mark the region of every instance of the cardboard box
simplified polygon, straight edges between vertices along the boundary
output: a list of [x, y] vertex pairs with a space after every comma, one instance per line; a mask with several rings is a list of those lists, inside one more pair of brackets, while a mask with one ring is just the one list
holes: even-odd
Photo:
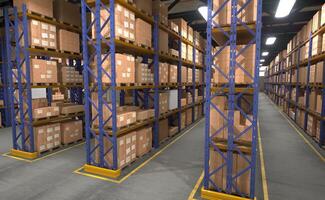
[[318, 113], [321, 113], [322, 109], [322, 103], [323, 101], [321, 92], [317, 92], [316, 95], [316, 110], [314, 110]]
[[159, 112], [160, 114], [168, 112], [169, 105], [168, 100], [169, 100], [169, 96], [167, 92], [163, 93], [162, 91], [160, 94], [159, 92]]
[[183, 83], [187, 83], [188, 81], [188, 68], [184, 66], [182, 66], [181, 72], [182, 70], [181, 79], [182, 84]]
[[325, 5], [324, 3], [321, 9], [321, 21], [320, 26], [323, 26], [325, 23]]
[[134, 131], [132, 132], [131, 132], [126, 135], [125, 134], [126, 151], [126, 160], [125, 158], [126, 164], [128, 164], [132, 162], [136, 159], [137, 141], [137, 133], [138, 132]]
[[83, 137], [83, 127], [82, 120], [72, 120], [74, 121], [65, 122], [61, 123], [61, 138], [62, 144], [67, 144], [81, 140]]
[[183, 107], [187, 105], [187, 98], [182, 98], [181, 101], [181, 107]]
[[176, 126], [173, 126], [169, 127], [169, 137], [171, 137], [177, 134], [178, 132], [178, 127]]
[[159, 123], [159, 143], [163, 142], [167, 137], [168, 139], [169, 133], [168, 119], [163, 119], [165, 120], [160, 120]]
[[134, 4], [135, 3], [137, 8], [140, 10], [145, 11], [147, 14], [152, 15], [152, 1], [144, 0], [134, 0]]
[[168, 26], [168, 8], [164, 3], [159, 0], [153, 0], [152, 3], [152, 14], [155, 15], [159, 15], [159, 22], [167, 26]]
[[[210, 135], [213, 135], [218, 138], [226, 139], [227, 137], [227, 128], [220, 129], [226, 124], [226, 122], [225, 120], [220, 114], [214, 107], [210, 106]], [[224, 113], [226, 113], [225, 108], [227, 100], [226, 97], [222, 96], [219, 96], [214, 98], [211, 101], [218, 109]], [[217, 133], [215, 132], [220, 131]]]
[[186, 116], [187, 118], [186, 113], [185, 111], [181, 113], [181, 130], [183, 130], [186, 126]]
[[142, 63], [140, 61], [136, 60], [135, 65], [135, 82], [138, 83], [153, 83], [154, 76], [153, 72], [149, 68], [148, 64]]
[[[57, 49], [57, 44], [56, 27], [53, 25], [43, 22], [41, 22], [37, 20], [30, 20], [29, 23], [29, 30], [28, 28], [29, 34], [28, 32], [29, 38], [29, 45], [31, 46], [42, 47], [52, 49]], [[21, 41], [21, 45], [25, 44], [24, 43], [22, 39]]]
[[177, 83], [177, 65], [169, 65], [169, 78], [168, 82], [171, 83]]
[[192, 109], [190, 108], [191, 109], [187, 109], [186, 112], [186, 126], [189, 126], [192, 122]]
[[317, 31], [319, 29], [321, 21], [321, 12], [319, 11], [313, 16], [312, 21], [312, 31], [313, 33]]
[[151, 151], [152, 147], [152, 128], [150, 127], [146, 128], [144, 128], [136, 131], [137, 137], [136, 142], [137, 140], [136, 149], [137, 149], [136, 153], [137, 157], [141, 157], [142, 156], [150, 151]]
[[135, 40], [138, 45], [143, 45], [147, 47], [151, 47], [152, 45], [152, 28], [151, 24], [148, 23], [139, 18], [136, 18], [135, 23]]
[[186, 44], [182, 42], [181, 45], [181, 58], [186, 60], [188, 56], [187, 51], [187, 45]]
[[167, 53], [169, 52], [168, 41], [169, 41], [168, 38], [168, 33], [160, 29], [159, 32], [159, 51], [162, 52]]
[[13, 5], [17, 7], [18, 11], [22, 12], [22, 5], [25, 4], [27, 9], [33, 12], [49, 17], [53, 17], [53, 1], [51, 0], [13, 0]]
[[55, 17], [58, 21], [68, 23], [76, 26], [81, 27], [81, 13], [80, 6], [76, 4], [74, 4], [64, 0], [54, 0], [53, 5], [54, 19]]
[[187, 71], [187, 83], [192, 83], [193, 79], [193, 73], [191, 72], [193, 72], [192, 68], [188, 68]]
[[179, 33], [179, 26], [173, 22], [174, 21], [169, 20], [169, 26], [171, 29], [172, 30], [176, 32], [177, 33]]
[[178, 105], [177, 96], [178, 98], [178, 90], [169, 90], [168, 93], [168, 109], [170, 110], [177, 109]]
[[322, 35], [317, 35], [313, 38], [312, 45], [312, 56], [314, 56], [320, 54], [322, 51]]
[[187, 60], [191, 61], [192, 63], [193, 61], [193, 47], [191, 45], [187, 45]]
[[179, 29], [183, 38], [188, 38], [188, 32], [187, 34], [188, 28], [187, 30], [188, 26], [187, 23], [184, 19], [180, 18], [176, 19], [171, 20], [171, 22], [175, 23], [179, 28]]
[[316, 65], [316, 72], [315, 79], [315, 83], [323, 83], [323, 77], [324, 71], [323, 73], [324, 67], [324, 62], [318, 62]]
[[[54, 61], [50, 61], [38, 59], [31, 59], [30, 74], [31, 79], [31, 83], [57, 83], [57, 63]], [[26, 73], [26, 68], [23, 68], [23, 72]]]
[[64, 104], [59, 107], [60, 109], [60, 114], [69, 115], [67, 114], [75, 113], [84, 112], [84, 105], [70, 104]]
[[159, 83], [168, 83], [168, 79], [169, 65], [168, 63], [159, 63]]
[[143, 121], [151, 118], [154, 117], [154, 109], [148, 109], [146, 110], [137, 110], [137, 121]]
[[189, 25], [187, 28], [187, 39], [191, 42], [193, 43], [194, 41], [193, 39], [194, 35], [193, 30]]
[[57, 116], [59, 115], [59, 107], [55, 106], [51, 106], [47, 107], [37, 108], [33, 109], [33, 119], [38, 119], [50, 117]]
[[79, 37], [80, 37], [78, 33], [76, 33], [62, 29], [60, 29], [58, 34], [59, 44], [59, 50], [64, 51], [76, 53], [80, 53], [80, 42]]

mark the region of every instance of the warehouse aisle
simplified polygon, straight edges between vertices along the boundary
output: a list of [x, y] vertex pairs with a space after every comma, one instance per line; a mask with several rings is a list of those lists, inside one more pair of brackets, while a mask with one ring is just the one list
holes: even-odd
[[[146, 165], [123, 182], [119, 184], [83, 176], [72, 172], [81, 166], [85, 160], [84, 145], [80, 145], [61, 153], [36, 162], [30, 163], [0, 156], [0, 199], [20, 200], [24, 199], [37, 200], [55, 200], [59, 199], [64, 200], [94, 199], [127, 200], [138, 199], [145, 200], [154, 198], [159, 200], [176, 199], [187, 199], [202, 171], [203, 166], [204, 124], [204, 120], [201, 120], [196, 126]], [[0, 138], [1, 147], [7, 146], [7, 150], [2, 148], [2, 153], [9, 150], [11, 146], [10, 131], [4, 132], [1, 131]]]
[[319, 200], [324, 199], [325, 177], [325, 172], [324, 168], [325, 164], [304, 141], [287, 122], [287, 121], [278, 111], [267, 96], [264, 93], [260, 95], [259, 114], [260, 128], [263, 147], [267, 181], [270, 200], [304, 200], [308, 199]]

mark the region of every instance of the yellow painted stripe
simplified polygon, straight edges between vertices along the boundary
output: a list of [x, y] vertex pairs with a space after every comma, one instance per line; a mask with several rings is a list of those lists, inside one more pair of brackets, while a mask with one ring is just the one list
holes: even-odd
[[261, 139], [260, 126], [258, 121], [258, 135], [259, 151], [260, 158], [261, 172], [262, 183], [263, 195], [263, 199], [265, 200], [269, 200], [268, 192], [268, 188], [266, 174], [264, 158], [262, 143]]
[[194, 128], [203, 120], [201, 119], [194, 125], [189, 129], [187, 130], [163, 148], [157, 152], [151, 157], [134, 169], [120, 180], [116, 180], [108, 178], [98, 176], [82, 172], [80, 171], [84, 168], [82, 167], [74, 171], [74, 173], [75, 173], [93, 178], [111, 182], [120, 184], [121, 183], [128, 179], [128, 178], [139, 170], [160, 154], [169, 147], [177, 141]]
[[31, 163], [32, 163], [32, 160], [30, 160], [18, 157], [10, 155], [10, 153], [8, 152], [3, 154], [2, 155], [2, 156], [10, 158], [17, 160], [26, 162]]
[[197, 191], [198, 190], [201, 183], [204, 177], [204, 172], [202, 172], [193, 189], [190, 194], [188, 198], [188, 200], [194, 200], [194, 197]]
[[310, 141], [306, 139], [304, 135], [306, 133], [303, 133], [299, 130], [297, 128], [283, 112], [271, 101], [271, 102], [281, 115], [287, 120], [290, 125], [298, 134], [304, 141], [313, 151], [321, 160], [321, 161], [325, 162], [325, 157], [312, 145]]

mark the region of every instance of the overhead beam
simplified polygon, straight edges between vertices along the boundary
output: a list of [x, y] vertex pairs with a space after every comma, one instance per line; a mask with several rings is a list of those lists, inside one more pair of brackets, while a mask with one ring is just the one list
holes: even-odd
[[178, 3], [179, 3], [180, 0], [174, 0], [168, 7], [168, 11], [169, 11]]

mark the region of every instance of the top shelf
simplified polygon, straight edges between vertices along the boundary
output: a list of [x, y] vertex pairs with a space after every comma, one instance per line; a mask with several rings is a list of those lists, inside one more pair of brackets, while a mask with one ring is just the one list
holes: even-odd
[[[213, 39], [218, 43], [216, 44], [222, 45], [226, 43], [230, 38], [229, 38], [223, 33], [225, 32], [229, 34], [230, 35], [231, 30], [231, 26], [229, 25], [224, 25], [226, 26], [222, 26], [219, 28], [215, 27], [212, 29], [212, 33]], [[236, 32], [237, 30], [237, 42], [240, 44], [246, 44], [252, 39], [253, 35], [249, 32], [245, 26], [239, 24], [237, 27]], [[256, 31], [256, 23], [248, 23], [246, 24], [249, 29], [253, 31]]]
[[[153, 16], [151, 16], [146, 13], [141, 11], [142, 10], [137, 9], [135, 5], [127, 2], [124, 0], [115, 0], [115, 3], [119, 4], [124, 7], [133, 12], [134, 12], [136, 18], [139, 18], [143, 20], [152, 25], [154, 25], [154, 21]], [[193, 42], [190, 41], [185, 38], [181, 37], [180, 34], [174, 31], [164, 24], [160, 23], [158, 25], [160, 29], [166, 32], [172, 37], [180, 40], [186, 44], [187, 44], [195, 48], [201, 52], [203, 53], [204, 51], [196, 46]], [[95, 6], [95, 0], [86, 0], [87, 4], [91, 7]], [[103, 0], [101, 1], [105, 4], [109, 4], [109, 0]]]

